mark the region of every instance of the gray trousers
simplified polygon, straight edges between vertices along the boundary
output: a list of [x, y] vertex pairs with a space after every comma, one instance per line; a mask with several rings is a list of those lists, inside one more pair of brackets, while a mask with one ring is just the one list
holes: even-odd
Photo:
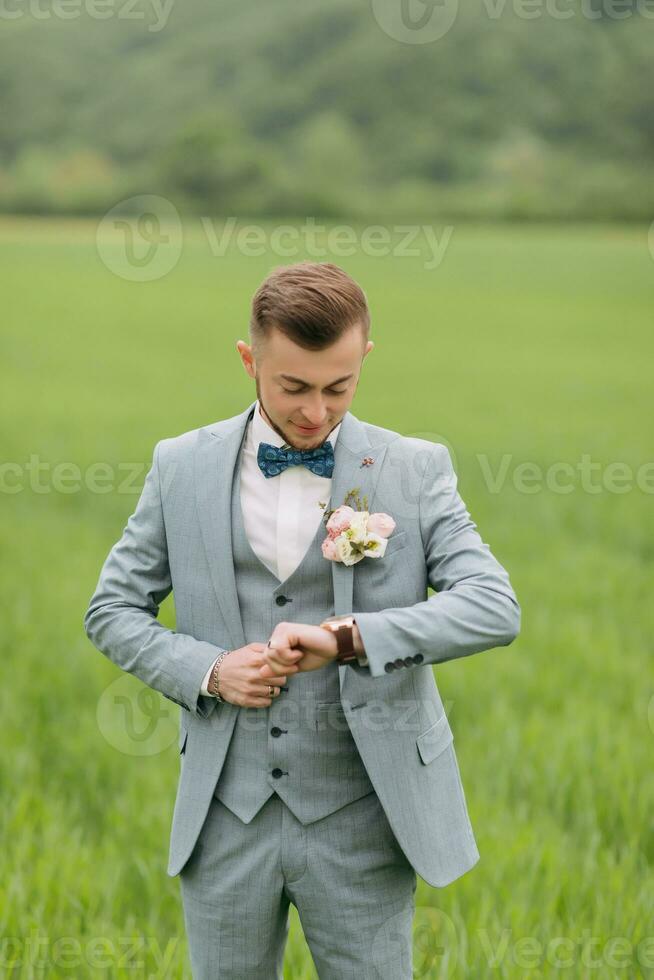
[[273, 794], [249, 824], [245, 824], [214, 796], [194, 850], [179, 876], [193, 978], [199, 980], [281, 980], [289, 923], [289, 903], [294, 903], [320, 980], [412, 980], [412, 933], [417, 875], [399, 846], [375, 791], [314, 822], [303, 826], [277, 794]]

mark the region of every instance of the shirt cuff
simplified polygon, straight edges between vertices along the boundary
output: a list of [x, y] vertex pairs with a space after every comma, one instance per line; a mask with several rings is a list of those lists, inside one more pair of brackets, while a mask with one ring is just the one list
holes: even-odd
[[213, 668], [215, 664], [215, 659], [209, 668], [204, 677], [201, 686], [201, 694], [212, 697], [216, 696], [208, 691], [208, 685]]

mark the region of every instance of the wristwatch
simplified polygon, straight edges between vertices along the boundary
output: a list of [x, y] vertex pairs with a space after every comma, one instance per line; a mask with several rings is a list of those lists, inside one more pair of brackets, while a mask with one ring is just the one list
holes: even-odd
[[355, 617], [349, 614], [328, 617], [320, 623], [321, 627], [328, 629], [335, 634], [337, 642], [337, 648], [336, 661], [340, 664], [348, 664], [356, 662], [363, 667], [369, 664], [367, 656], [356, 652], [354, 645], [353, 629], [355, 622]]

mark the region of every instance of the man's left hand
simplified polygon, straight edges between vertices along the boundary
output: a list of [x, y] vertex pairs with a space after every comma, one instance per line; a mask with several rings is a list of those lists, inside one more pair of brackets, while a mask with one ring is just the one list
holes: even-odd
[[284, 672], [289, 664], [297, 664], [299, 672], [320, 669], [336, 658], [337, 648], [336, 636], [329, 630], [320, 626], [304, 624], [283, 622], [276, 626], [263, 653], [266, 663], [259, 669], [262, 677], [278, 676]]

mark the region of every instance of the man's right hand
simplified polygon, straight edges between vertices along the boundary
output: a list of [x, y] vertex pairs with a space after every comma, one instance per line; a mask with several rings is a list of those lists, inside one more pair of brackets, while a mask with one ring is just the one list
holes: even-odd
[[266, 644], [255, 642], [232, 651], [222, 659], [219, 669], [219, 694], [226, 701], [242, 707], [270, 707], [273, 699], [269, 693], [269, 684], [273, 687], [275, 697], [279, 695], [279, 688], [285, 685], [289, 675], [297, 672], [299, 668], [295, 665], [288, 665], [285, 674], [263, 679], [259, 671], [266, 661], [263, 652], [266, 648]]

